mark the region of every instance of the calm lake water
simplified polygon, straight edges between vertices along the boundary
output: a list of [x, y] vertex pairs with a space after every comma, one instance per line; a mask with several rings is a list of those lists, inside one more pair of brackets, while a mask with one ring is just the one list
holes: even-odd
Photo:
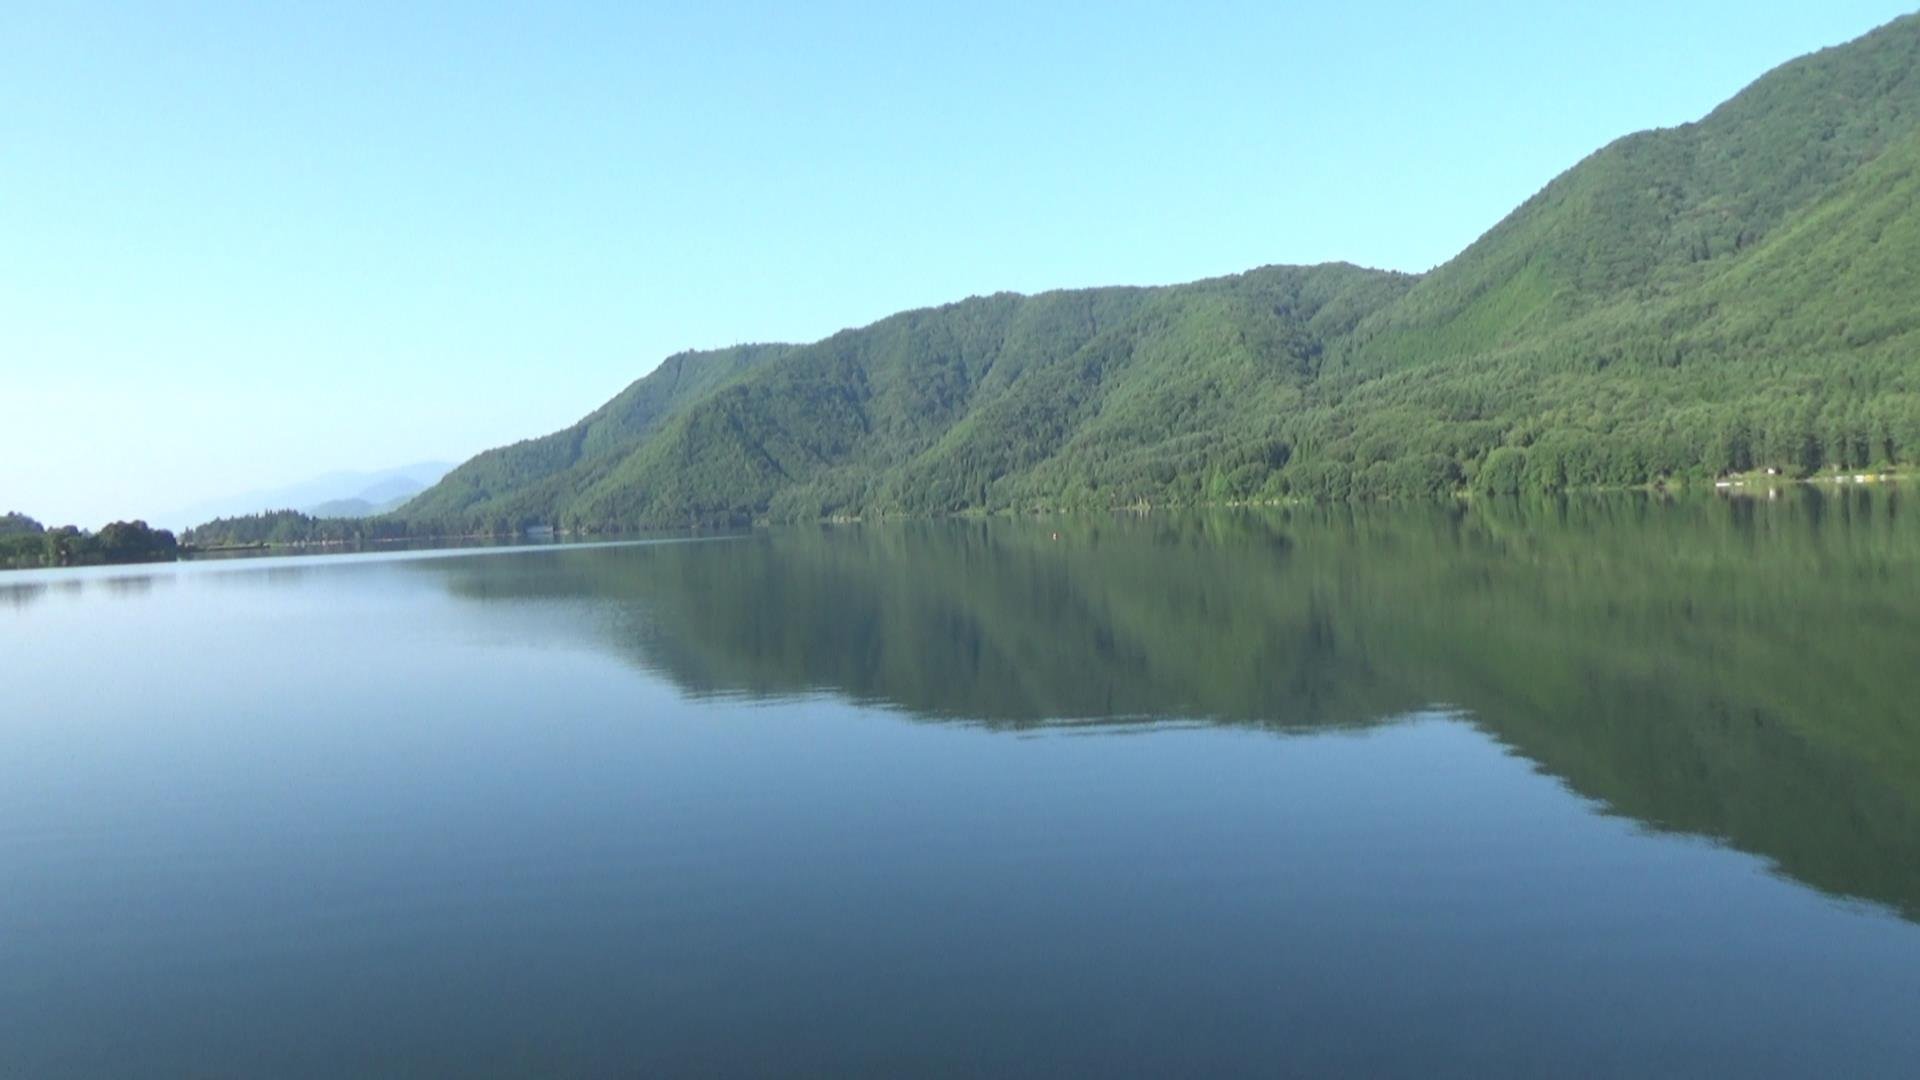
[[1668, 504], [1642, 500], [781, 529], [681, 542], [208, 563], [0, 576], [0, 1076], [746, 1075], [1476, 1073], [1914, 1075], [1920, 1061], [1920, 504], [1880, 492]]

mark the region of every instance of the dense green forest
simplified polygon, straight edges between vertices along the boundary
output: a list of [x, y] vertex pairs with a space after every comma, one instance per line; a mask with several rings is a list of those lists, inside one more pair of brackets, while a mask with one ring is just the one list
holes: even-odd
[[1465, 717], [1579, 791], [1651, 826], [1722, 838], [1825, 890], [1882, 901], [1920, 919], [1920, 745], [1912, 737], [1920, 628], [1920, 520], [1899, 490], [1805, 488], [1772, 499], [1657, 496], [1637, 493], [1080, 516], [1068, 522], [1015, 519], [916, 521], [759, 530], [722, 542], [561, 549], [548, 557], [496, 562], [428, 559], [399, 566], [487, 606], [550, 605], [556, 628], [670, 678], [689, 693], [775, 697], [826, 693], [930, 720], [1002, 727], [1197, 720], [1279, 732], [1371, 725], [1437, 709]]
[[259, 545], [346, 545], [406, 539], [413, 534], [405, 521], [392, 517], [321, 517], [289, 509], [216, 519], [186, 530], [180, 539], [190, 547], [202, 549]]
[[9, 512], [0, 517], [0, 536], [27, 534], [39, 534], [44, 532], [44, 526], [32, 517], [16, 512]]
[[587, 531], [741, 521], [1513, 492], [1700, 483], [1728, 473], [1770, 468], [1792, 478], [1910, 466], [1920, 454], [1920, 96], [1920, 15], [1775, 69], [1699, 122], [1625, 137], [1576, 164], [1448, 263], [1420, 276], [1337, 265], [1271, 267], [1181, 286], [994, 295], [902, 314], [804, 346], [764, 345], [676, 355], [570, 429], [478, 455], [387, 520], [411, 534], [507, 533], [538, 525]]
[[97, 532], [89, 532], [74, 526], [47, 528], [33, 518], [12, 511], [0, 519], [0, 569], [12, 569], [167, 561], [178, 557], [177, 540], [169, 530], [150, 528], [144, 521], [112, 522]]

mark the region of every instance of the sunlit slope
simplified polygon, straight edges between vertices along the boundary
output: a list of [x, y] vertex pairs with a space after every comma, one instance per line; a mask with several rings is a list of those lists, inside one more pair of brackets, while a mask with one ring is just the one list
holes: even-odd
[[498, 523], [513, 528], [548, 519], [679, 410], [702, 399], [731, 380], [786, 353], [788, 346], [752, 345], [712, 351], [677, 354], [574, 425], [559, 432], [481, 453], [403, 507], [404, 516], [425, 520], [441, 520], [484, 528]]
[[1764, 465], [1798, 475], [1914, 464], [1920, 444], [1920, 17], [1905, 17], [1849, 44], [1784, 64], [1696, 123], [1624, 137], [1572, 167], [1450, 262], [1420, 277], [1338, 265], [1267, 268], [1187, 285], [996, 295], [903, 314], [805, 346], [685, 355], [569, 430], [480, 456], [402, 512], [411, 527], [516, 529], [538, 524], [600, 531], [699, 522], [1420, 495], [1695, 482]]
[[1769, 73], [1697, 123], [1629, 135], [1605, 147], [1557, 178], [1454, 259], [1427, 275], [1403, 302], [1373, 317], [1357, 334], [1347, 357], [1360, 364], [1414, 363], [1475, 354], [1523, 343], [1580, 314], [1624, 303], [1628, 317], [1643, 304], [1700, 286], [1825, 199], [1859, 170], [1920, 127], [1920, 17], [1905, 17], [1850, 44], [1797, 59]]
[[590, 528], [624, 522], [884, 512], [933, 513], [1017, 503], [1023, 494], [1066, 496], [1109, 490], [1122, 501], [1186, 492], [1183, 482], [1254, 463], [1263, 478], [1287, 453], [1273, 421], [1296, 401], [1330, 338], [1404, 289], [1405, 277], [1346, 266], [1274, 268], [1173, 288], [1089, 290], [1026, 298], [998, 296], [905, 315], [805, 348], [691, 407], [562, 515]]

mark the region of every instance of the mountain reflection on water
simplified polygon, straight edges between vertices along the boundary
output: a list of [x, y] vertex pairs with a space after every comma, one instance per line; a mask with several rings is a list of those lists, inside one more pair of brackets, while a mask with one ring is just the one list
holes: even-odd
[[926, 718], [1014, 729], [1063, 723], [1193, 720], [1293, 731], [1381, 723], [1423, 708], [1452, 708], [1577, 791], [1654, 828], [1700, 834], [1770, 859], [1786, 874], [1831, 893], [1870, 900], [1920, 919], [1920, 594], [1920, 531], [1897, 491], [1806, 492], [1774, 501], [1621, 497], [1449, 506], [1374, 506], [771, 529], [721, 542], [564, 550], [521, 560], [426, 559], [402, 564], [474, 602], [566, 605], [561, 633], [581, 633], [695, 694], [782, 698], [824, 692]]

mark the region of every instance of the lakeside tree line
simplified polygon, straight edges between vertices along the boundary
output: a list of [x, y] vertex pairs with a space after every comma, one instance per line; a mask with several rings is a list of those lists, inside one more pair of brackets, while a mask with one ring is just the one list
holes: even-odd
[[145, 521], [115, 521], [93, 533], [71, 525], [50, 528], [23, 514], [11, 512], [0, 518], [0, 568], [15, 569], [169, 561], [178, 557], [178, 542], [169, 530], [151, 528]]

